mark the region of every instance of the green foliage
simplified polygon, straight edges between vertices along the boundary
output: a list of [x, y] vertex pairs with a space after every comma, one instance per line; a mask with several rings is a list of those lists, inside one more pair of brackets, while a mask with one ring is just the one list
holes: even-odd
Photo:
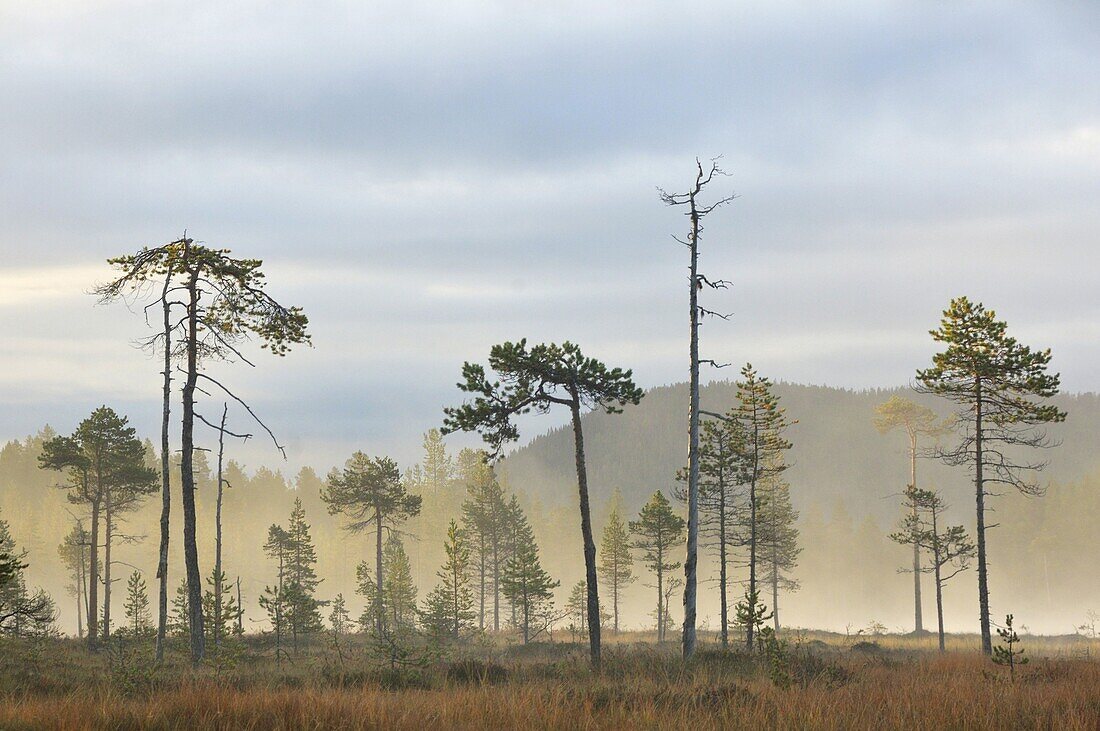
[[1028, 664], [1029, 658], [1024, 657], [1025, 649], [1016, 647], [1021, 641], [1013, 626], [1013, 614], [1007, 614], [1004, 627], [998, 628], [997, 633], [1004, 644], [993, 647], [992, 661], [996, 664], [1008, 667], [1011, 682], [1015, 682], [1017, 667]]
[[445, 409], [443, 434], [459, 431], [477, 431], [490, 447], [491, 456], [497, 457], [505, 444], [519, 438], [519, 431], [511, 420], [516, 416], [531, 412], [546, 413], [553, 404], [603, 410], [607, 413], [618, 413], [625, 404], [638, 404], [645, 393], [632, 382], [632, 370], [610, 369], [596, 359], [585, 357], [574, 343], [536, 345], [528, 348], [525, 338], [516, 343], [508, 342], [492, 346], [488, 364], [500, 380], [490, 381], [483, 366], [467, 362], [462, 368], [463, 380], [457, 385], [461, 390], [474, 396], [474, 400], [459, 407]]
[[318, 632], [323, 628], [318, 601], [315, 596], [317, 586], [320, 582], [316, 574], [317, 555], [310, 532], [310, 526], [305, 521], [305, 511], [300, 498], [296, 498], [285, 533], [285, 548], [284, 587], [288, 624], [297, 651], [299, 637]]
[[[237, 604], [233, 584], [227, 580], [223, 571], [220, 576], [214, 567], [207, 579], [207, 588], [203, 595], [203, 615], [205, 632], [213, 641], [216, 647], [221, 645], [232, 635], [238, 634], [238, 621], [240, 610]], [[217, 608], [220, 604], [215, 601], [217, 592], [221, 592], [220, 613]]]
[[[614, 629], [619, 632], [619, 608], [621, 592], [635, 580], [632, 573], [633, 557], [630, 548], [630, 540], [626, 525], [621, 517], [621, 496], [619, 496], [609, 515], [602, 534], [598, 567], [601, 578], [611, 589]], [[586, 615], [580, 623], [582, 631], [585, 627]]]
[[330, 515], [341, 515], [346, 519], [345, 530], [356, 533], [375, 528], [379, 525], [397, 525], [420, 512], [422, 501], [421, 496], [410, 494], [401, 479], [401, 473], [395, 461], [387, 457], [371, 458], [361, 452], [355, 452], [347, 461], [342, 471], [334, 469], [329, 475], [321, 492], [321, 498], [327, 504]]
[[129, 629], [136, 638], [150, 634], [153, 628], [146, 582], [143, 578], [140, 571], [134, 570], [127, 581], [127, 593], [124, 605], [125, 613]]
[[382, 567], [383, 571], [382, 596], [377, 596], [377, 582], [369, 564], [362, 561], [357, 568], [357, 592], [367, 599], [367, 608], [360, 619], [361, 624], [368, 632], [374, 624], [379, 613], [382, 617], [383, 625], [397, 633], [410, 633], [416, 629], [417, 601], [417, 590], [412, 577], [411, 565], [400, 538], [392, 532], [384, 545]]
[[474, 597], [469, 578], [470, 550], [464, 533], [460, 531], [456, 522], [451, 520], [444, 546], [446, 561], [437, 574], [441, 582], [427, 595], [421, 619], [428, 636], [438, 643], [446, 641], [458, 641], [472, 634], [475, 620]]
[[646, 566], [656, 574], [658, 599], [656, 612], [658, 636], [659, 642], [664, 640], [667, 628], [666, 618], [668, 611], [666, 605], [665, 580], [667, 573], [681, 567], [681, 562], [671, 560], [671, 551], [682, 542], [686, 525], [685, 520], [674, 513], [669, 502], [661, 492], [657, 491], [643, 507], [638, 520], [629, 522], [629, 530], [635, 537], [633, 546], [642, 552], [642, 559]]
[[506, 563], [501, 578], [501, 585], [503, 593], [518, 611], [519, 628], [525, 645], [545, 630], [553, 622], [553, 590], [561, 583], [552, 579], [542, 566], [533, 532], [526, 517], [521, 515], [517, 523], [517, 540], [514, 553]]
[[11, 534], [7, 521], [0, 519], [0, 635], [10, 635], [16, 637], [35, 637], [53, 633], [57, 614], [55, 605], [51, 597], [40, 589], [33, 593], [28, 592], [23, 571], [29, 567], [23, 560], [27, 552], [19, 550]]
[[743, 599], [736, 604], [735, 611], [736, 621], [739, 627], [743, 628], [746, 632], [751, 628], [756, 636], [760, 636], [764, 627], [764, 623], [773, 617], [767, 606], [760, 601], [759, 591], [747, 587]]

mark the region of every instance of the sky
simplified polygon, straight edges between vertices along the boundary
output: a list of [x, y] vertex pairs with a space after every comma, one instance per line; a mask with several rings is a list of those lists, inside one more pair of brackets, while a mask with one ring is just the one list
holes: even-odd
[[[708, 219], [702, 242], [703, 272], [733, 282], [730, 290], [704, 295], [707, 308], [734, 314], [703, 327], [703, 357], [755, 367], [776, 379], [853, 388], [905, 385], [936, 350], [928, 334], [951, 297], [965, 294], [996, 310], [1024, 343], [1052, 348], [1067, 391], [1100, 391], [1100, 53], [1100, 6], [1090, 2], [560, 3], [472, 2], [23, 2], [0, 0], [0, 439], [26, 435], [47, 422], [64, 432], [101, 402], [127, 413], [145, 436], [156, 437], [159, 420], [159, 365], [132, 345], [148, 331], [138, 309], [97, 306], [87, 291], [111, 275], [106, 258], [188, 235], [264, 262], [273, 296], [306, 309], [314, 347], [218, 372], [254, 405], [289, 447], [288, 472], [305, 463], [324, 470], [357, 449], [415, 460], [422, 431], [440, 423], [442, 406], [462, 401], [455, 386], [463, 360], [483, 360], [493, 342], [571, 340], [611, 365], [630, 367], [643, 387], [687, 379], [687, 259], [682, 211], [661, 205], [656, 189], [685, 190], [696, 162], [718, 156], [725, 172], [706, 194], [739, 196]], [[270, 446], [256, 440], [237, 454], [247, 464], [283, 464]], [[560, 415], [525, 424], [525, 438], [561, 421]]]

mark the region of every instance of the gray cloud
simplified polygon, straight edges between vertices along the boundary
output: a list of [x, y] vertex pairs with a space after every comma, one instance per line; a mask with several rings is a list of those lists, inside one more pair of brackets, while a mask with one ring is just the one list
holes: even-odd
[[683, 188], [694, 156], [724, 153], [729, 176], [715, 189], [742, 195], [708, 226], [704, 263], [736, 286], [713, 302], [735, 319], [705, 326], [705, 347], [716, 359], [753, 362], [776, 377], [856, 387], [902, 384], [933, 352], [926, 334], [949, 297], [966, 292], [999, 309], [1022, 337], [1052, 347], [1068, 388], [1096, 390], [1098, 195], [1100, 191], [1100, 89], [1095, 7], [1081, 3], [970, 3], [963, 7], [911, 2], [803, 4], [635, 3], [627, 11], [575, 2], [540, 8], [493, 2], [393, 3], [78, 3], [50, 2], [0, 7], [0, 254], [0, 323], [8, 346], [0, 356], [0, 429], [9, 436], [76, 417], [105, 399], [127, 404], [150, 432], [155, 428], [156, 368], [128, 345], [142, 324], [126, 310], [94, 308], [80, 292], [106, 276], [105, 257], [176, 236], [185, 225], [199, 238], [267, 259], [274, 293], [308, 308], [318, 347], [235, 377], [281, 428], [302, 462], [331, 463], [353, 445], [409, 458], [443, 405], [455, 401], [458, 367], [503, 338], [574, 339], [593, 353], [634, 368], [647, 386], [683, 378], [683, 252], [670, 238], [685, 222], [657, 201], [654, 187]]

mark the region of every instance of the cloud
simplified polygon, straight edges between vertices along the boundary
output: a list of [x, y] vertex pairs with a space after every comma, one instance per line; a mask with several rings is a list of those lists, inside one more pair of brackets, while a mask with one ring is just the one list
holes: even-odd
[[20, 405], [0, 423], [13, 436], [111, 397], [149, 411], [155, 429], [156, 368], [130, 344], [145, 331], [140, 318], [120, 307], [98, 308], [82, 293], [108, 274], [105, 258], [190, 231], [198, 239], [265, 259], [272, 292], [310, 313], [317, 347], [233, 376], [309, 454], [331, 454], [367, 438], [407, 458], [447, 402], [463, 360], [483, 358], [491, 344], [507, 338], [571, 339], [653, 385], [683, 378], [685, 260], [670, 234], [685, 231], [680, 212], [660, 206], [654, 188], [683, 189], [695, 156], [726, 155], [714, 195], [736, 191], [740, 198], [707, 221], [703, 263], [709, 273], [734, 281], [734, 288], [708, 301], [734, 319], [704, 327], [704, 345], [717, 360], [752, 361], [778, 378], [854, 386], [904, 383], [932, 351], [927, 335], [950, 296], [967, 293], [1000, 310], [1018, 332], [1052, 348], [1069, 388], [1098, 389], [1091, 322], [1099, 320], [1095, 201], [1100, 189], [1100, 65], [1095, 54], [1097, 9], [1081, 3], [773, 3], [557, 3], [550, 6], [496, 2], [394, 3], [130, 2], [0, 5], [0, 255], [0, 321], [9, 345], [0, 355], [0, 402]]

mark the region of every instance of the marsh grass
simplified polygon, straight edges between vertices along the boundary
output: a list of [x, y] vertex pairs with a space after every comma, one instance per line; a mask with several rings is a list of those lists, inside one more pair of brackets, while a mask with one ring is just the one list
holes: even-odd
[[33, 647], [5, 640], [0, 648], [0, 728], [331, 729], [639, 728], [980, 729], [1021, 728], [1096, 729], [1100, 723], [1100, 664], [1092, 658], [1099, 643], [1081, 637], [1023, 638], [1034, 663], [1021, 670], [1016, 684], [974, 649], [977, 637], [953, 637], [948, 654], [934, 652], [935, 639], [893, 635], [849, 637], [819, 632], [787, 632], [790, 685], [777, 688], [763, 659], [706, 645], [688, 666], [680, 661], [675, 644], [651, 645], [640, 635], [623, 634], [608, 643], [602, 673], [591, 673], [583, 646], [560, 643], [516, 648], [501, 641], [484, 643], [422, 669], [393, 673], [367, 663], [363, 648], [353, 647], [343, 663], [336, 663], [321, 644], [279, 668], [260, 639], [250, 638], [233, 669], [217, 676], [212, 668], [192, 672], [185, 666], [185, 647], [170, 653], [168, 666], [154, 670], [144, 651], [134, 650], [123, 672], [111, 653], [88, 654], [79, 643], [62, 639]]

